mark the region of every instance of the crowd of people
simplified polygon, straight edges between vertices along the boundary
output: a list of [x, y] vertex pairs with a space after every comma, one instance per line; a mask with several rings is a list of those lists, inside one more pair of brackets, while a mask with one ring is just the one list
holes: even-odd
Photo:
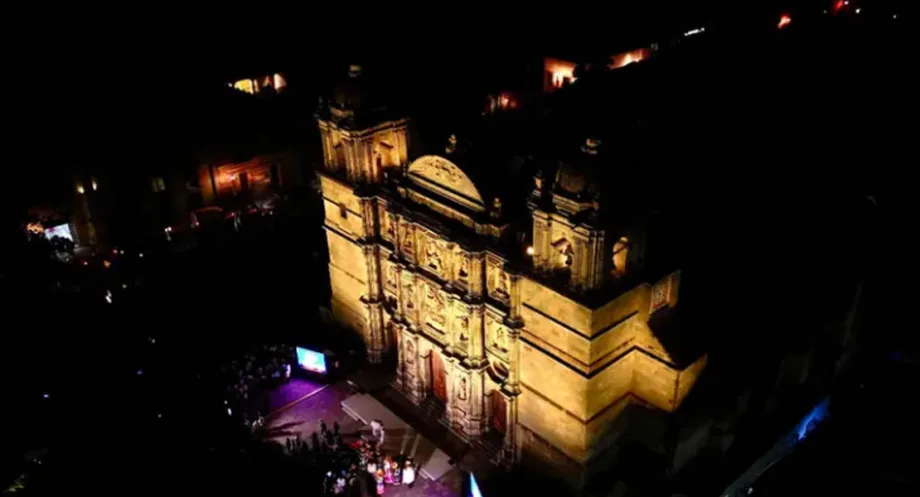
[[311, 434], [312, 444], [302, 440], [298, 437], [286, 439], [286, 449], [291, 455], [310, 458], [313, 464], [324, 469], [323, 494], [347, 497], [368, 497], [374, 495], [384, 495], [388, 486], [407, 485], [410, 489], [414, 486], [418, 471], [412, 458], [401, 455], [389, 455], [381, 451], [382, 443], [385, 437], [385, 429], [378, 419], [372, 423], [372, 435], [371, 439], [363, 435], [351, 443], [346, 443], [343, 439], [338, 423], [334, 423], [331, 430], [323, 421], [320, 425], [320, 433]]
[[286, 345], [265, 345], [260, 348], [246, 354], [240, 359], [234, 360], [222, 367], [221, 371], [226, 377], [228, 406], [235, 407], [242, 410], [241, 414], [245, 420], [256, 420], [260, 417], [258, 400], [260, 394], [270, 388], [290, 378], [291, 372], [291, 361], [294, 354], [293, 347]]

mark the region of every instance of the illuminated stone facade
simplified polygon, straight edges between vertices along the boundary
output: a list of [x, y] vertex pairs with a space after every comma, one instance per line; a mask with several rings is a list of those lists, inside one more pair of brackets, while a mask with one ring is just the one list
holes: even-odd
[[[364, 336], [369, 359], [375, 363], [390, 355], [397, 362], [394, 382], [413, 402], [443, 404], [445, 422], [458, 435], [474, 441], [488, 432], [501, 432], [503, 460], [514, 463], [523, 450], [538, 451], [545, 446], [573, 465], [586, 465], [616, 441], [609, 428], [627, 406], [634, 405], [671, 412], [679, 406], [705, 365], [705, 356], [679, 368], [648, 325], [650, 315], [678, 304], [680, 272], [612, 292], [607, 299], [586, 298], [615, 283], [624, 283], [639, 250], [631, 247], [628, 234], [611, 232], [592, 213], [598, 209], [586, 179], [561, 169], [553, 182], [538, 176], [530, 203], [533, 231], [520, 238], [503, 216], [501, 198], [483, 196], [468, 174], [454, 160], [455, 139], [448, 144], [447, 153], [408, 160], [406, 120], [383, 118], [356, 130], [347, 109], [334, 105], [318, 119], [324, 147], [324, 169], [319, 173], [324, 203], [334, 315]], [[518, 240], [532, 238], [532, 248]], [[587, 154], [596, 146], [589, 140]]]

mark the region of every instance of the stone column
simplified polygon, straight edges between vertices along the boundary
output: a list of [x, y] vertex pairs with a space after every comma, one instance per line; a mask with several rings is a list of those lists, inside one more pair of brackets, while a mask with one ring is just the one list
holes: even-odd
[[328, 125], [323, 121], [319, 121], [318, 127], [321, 134], [323, 151], [324, 167], [328, 169], [334, 169], [333, 164], [333, 153], [330, 132]]
[[533, 211], [532, 245], [534, 252], [532, 259], [533, 267], [538, 270], [542, 270], [546, 269], [547, 252], [544, 246], [544, 240], [547, 236], [546, 231], [547, 224], [545, 216], [541, 211]]
[[484, 385], [484, 370], [480, 368], [470, 371], [467, 397], [468, 415], [466, 432], [469, 438], [476, 439], [480, 437], [482, 433], [485, 416], [483, 408], [484, 399], [483, 395]]
[[417, 335], [405, 326], [403, 326], [403, 333], [405, 348], [404, 352], [406, 361], [404, 368], [404, 391], [410, 401], [416, 404], [420, 403], [424, 398], [423, 388], [420, 380], [423, 373], [423, 361], [420, 355], [418, 339]]
[[403, 296], [403, 284], [402, 273], [404, 268], [402, 264], [395, 261], [391, 261], [395, 271], [396, 297], [397, 305], [394, 314], [394, 320], [401, 321], [404, 319]]
[[376, 202], [374, 197], [358, 197], [362, 208], [362, 226], [363, 230], [362, 237], [368, 239], [372, 239], [377, 235], [379, 230], [378, 226], [376, 208]]
[[604, 232], [596, 232], [592, 238], [593, 267], [592, 278], [589, 284], [593, 288], [598, 288], [602, 286], [606, 278], [606, 273], [608, 269], [607, 259], [612, 259], [612, 251], [606, 250], [605, 237]]
[[501, 457], [503, 463], [509, 466], [517, 464], [517, 413], [518, 401], [520, 392], [514, 393], [506, 392], [504, 389], [500, 391], [505, 401], [506, 415], [506, 424]]
[[509, 310], [508, 319], [512, 321], [521, 321], [522, 290], [522, 281], [521, 276], [519, 273], [512, 271], [508, 271], [506, 267], [506, 271], [509, 279]]
[[573, 238], [573, 252], [574, 262], [571, 268], [571, 285], [575, 288], [581, 289], [585, 286], [589, 255], [587, 250], [586, 237], [580, 233], [575, 232]]
[[397, 145], [396, 143], [399, 165], [402, 166], [408, 162], [407, 145], [407, 128], [404, 126], [400, 126], [395, 130]]
[[397, 367], [395, 379], [396, 384], [399, 389], [405, 390], [406, 358], [405, 348], [406, 339], [403, 324], [391, 321], [395, 333], [397, 337]]
[[524, 324], [521, 314], [522, 296], [522, 279], [520, 274], [510, 273], [511, 295], [509, 313], [504, 323], [507, 331], [509, 370], [509, 375], [501, 389], [501, 394], [504, 396], [507, 410], [506, 417], [506, 431], [504, 441], [502, 458], [508, 464], [516, 463], [517, 429], [517, 399], [521, 392], [520, 383], [520, 339]]
[[386, 342], [383, 319], [383, 309], [380, 294], [380, 280], [378, 254], [377, 246], [372, 243], [366, 243], [361, 245], [365, 257], [367, 269], [367, 294], [362, 297], [368, 313], [368, 321], [366, 342], [369, 362], [375, 364], [380, 363], [382, 354], [385, 349]]
[[364, 301], [368, 314], [368, 319], [367, 336], [366, 340], [368, 360], [371, 364], [380, 364], [384, 348], [383, 309], [380, 302], [368, 301]]
[[483, 304], [472, 304], [470, 307], [468, 336], [469, 338], [469, 345], [468, 350], [469, 355], [468, 360], [471, 367], [478, 368], [485, 364], [485, 351], [484, 344], [485, 340], [484, 336], [485, 332], [485, 308]]
[[[442, 356], [442, 358], [445, 370], [446, 394], [446, 413], [448, 424], [452, 428], [456, 417], [454, 413], [455, 402], [454, 397], [456, 395], [454, 382], [457, 380], [457, 375], [456, 371], [457, 367], [456, 360], [454, 357], [447, 356], [447, 357]], [[436, 353], [434, 350], [432, 353]]]
[[472, 297], [477, 298], [483, 297], [485, 285], [485, 252], [474, 252], [470, 254], [470, 274], [468, 275], [469, 287], [469, 292]]

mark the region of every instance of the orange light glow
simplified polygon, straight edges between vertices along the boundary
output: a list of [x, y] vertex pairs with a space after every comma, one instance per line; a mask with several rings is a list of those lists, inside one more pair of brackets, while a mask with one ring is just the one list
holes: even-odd
[[575, 81], [574, 72], [576, 63], [560, 59], [550, 58], [544, 59], [544, 69], [550, 76], [544, 87], [544, 91], [551, 92]]
[[777, 24], [778, 29], [783, 29], [791, 23], [792, 21], [791, 17], [787, 14], [783, 14], [780, 18], [778, 25]]
[[77, 183], [76, 188], [77, 193], [82, 195], [83, 194], [85, 193], [85, 190], [82, 184], [83, 183]]
[[641, 48], [614, 55], [616, 56], [611, 57], [611, 61], [607, 68], [611, 69], [617, 69], [633, 63], [641, 62], [651, 56], [651, 51], [647, 48]]
[[44, 228], [42, 224], [37, 222], [33, 222], [28, 224], [26, 228], [29, 233], [38, 234], [44, 233]]

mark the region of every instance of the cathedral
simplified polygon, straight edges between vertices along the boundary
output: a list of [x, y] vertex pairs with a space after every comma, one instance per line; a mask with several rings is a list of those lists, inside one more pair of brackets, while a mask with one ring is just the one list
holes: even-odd
[[603, 141], [590, 137], [551, 168], [540, 168], [526, 180], [521, 198], [505, 196], [502, 188], [452, 134], [437, 153], [410, 157], [409, 120], [370, 100], [359, 86], [362, 69], [353, 65], [348, 82], [318, 112], [324, 164], [318, 173], [324, 204], [333, 315], [364, 338], [370, 362], [392, 361], [396, 363], [393, 383], [413, 404], [430, 406], [452, 432], [472, 443], [489, 438], [499, 446], [497, 460], [510, 465], [532, 456], [568, 473], [582, 471], [611, 452], [622, 432], [620, 420], [631, 408], [665, 415], [678, 409], [707, 363], [704, 353], [689, 360], [676, 360], [654, 332], [651, 322], [664, 319], [679, 303], [681, 273], [676, 269], [649, 280], [643, 268], [647, 239], [631, 217], [619, 215], [616, 200], [598, 194], [605, 165]]

